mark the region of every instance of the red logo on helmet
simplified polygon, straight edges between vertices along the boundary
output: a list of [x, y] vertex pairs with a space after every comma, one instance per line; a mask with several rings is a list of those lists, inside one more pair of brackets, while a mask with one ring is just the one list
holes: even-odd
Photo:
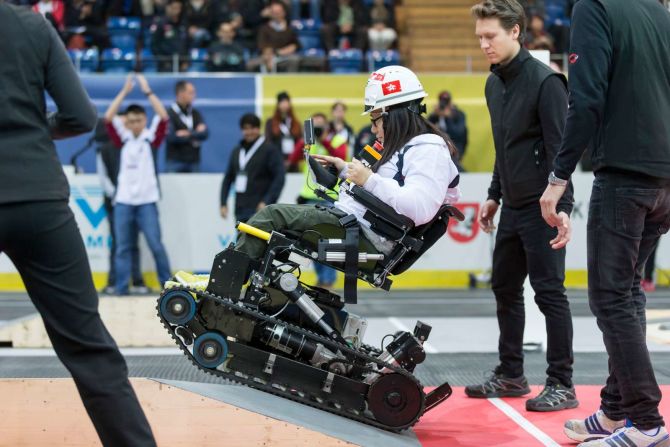
[[396, 80], [397, 81], [393, 81], [382, 84], [382, 91], [384, 95], [385, 96], [390, 94], [397, 93], [402, 91], [400, 81]]
[[373, 72], [370, 76], [370, 79], [377, 81], [383, 81], [385, 77], [385, 75], [377, 72]]
[[575, 53], [571, 53], [569, 56], [569, 62], [570, 64], [574, 64], [578, 61], [579, 57], [579, 55]]

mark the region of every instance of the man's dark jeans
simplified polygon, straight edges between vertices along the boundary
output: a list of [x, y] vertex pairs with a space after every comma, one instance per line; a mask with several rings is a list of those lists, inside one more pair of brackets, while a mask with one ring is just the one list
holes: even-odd
[[550, 382], [559, 382], [568, 387], [572, 386], [572, 375], [573, 353], [572, 349], [573, 329], [570, 309], [564, 287], [565, 267], [565, 249], [553, 250], [548, 242], [556, 236], [556, 231], [543, 220], [539, 203], [516, 209], [503, 206], [500, 219], [493, 258], [492, 287], [496, 298], [498, 323], [500, 328], [499, 349], [500, 364], [495, 371], [509, 377], [517, 377], [523, 374], [523, 339], [525, 319], [523, 284], [527, 275], [535, 293], [535, 301], [545, 317], [547, 336], [547, 375]]
[[625, 174], [598, 172], [594, 181], [589, 211], [587, 244], [588, 248], [589, 303], [600, 327], [609, 357], [609, 375], [606, 385], [601, 392], [601, 408], [609, 418], [617, 420], [628, 418], [641, 429], [649, 429], [665, 424], [658, 410], [661, 394], [655, 378], [645, 340], [646, 332], [645, 303], [646, 298], [640, 284], [645, 263], [662, 234], [666, 233], [670, 225], [670, 180], [647, 177], [634, 173]]

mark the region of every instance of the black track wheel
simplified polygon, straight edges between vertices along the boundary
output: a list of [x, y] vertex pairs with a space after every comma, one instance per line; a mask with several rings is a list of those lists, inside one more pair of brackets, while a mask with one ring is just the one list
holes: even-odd
[[381, 375], [370, 387], [367, 397], [368, 408], [378, 422], [393, 427], [402, 427], [414, 421], [420, 414], [423, 408], [424, 394], [417, 384], [409, 378], [397, 373]]

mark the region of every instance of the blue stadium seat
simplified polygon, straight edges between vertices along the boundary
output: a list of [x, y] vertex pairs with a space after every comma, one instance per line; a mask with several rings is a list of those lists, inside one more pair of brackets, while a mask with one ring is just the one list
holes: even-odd
[[307, 48], [309, 49], [304, 49], [300, 52], [302, 56], [307, 57], [321, 58], [325, 58], [326, 54], [324, 49], [318, 48]]
[[97, 71], [99, 63], [99, 51], [94, 48], [93, 49], [81, 50], [68, 50], [69, 55], [73, 62], [80, 72], [93, 72]]
[[136, 61], [136, 55], [134, 51], [126, 51], [116, 48], [108, 49], [103, 51], [101, 61], [101, 67], [103, 72], [108, 73], [126, 73], [131, 71], [134, 69]]
[[141, 19], [136, 17], [110, 17], [107, 23], [110, 39], [112, 46], [127, 51], [136, 49], [136, 43], [141, 31]]
[[329, 52], [328, 59], [331, 73], [357, 73], [361, 71], [363, 59], [362, 51], [358, 49], [349, 49], [347, 50], [332, 50]]
[[188, 72], [204, 72], [208, 71], [207, 69], [208, 53], [206, 49], [200, 49], [196, 48], [190, 50], [188, 54], [190, 61]]
[[291, 22], [291, 26], [296, 32], [302, 48], [303, 50], [313, 48], [322, 48], [321, 36], [320, 34], [321, 22], [311, 19], [305, 20], [295, 20]]
[[400, 56], [398, 51], [394, 50], [387, 50], [385, 51], [370, 51], [367, 53], [368, 69], [371, 72], [390, 65], [398, 65], [400, 62]]
[[147, 73], [157, 73], [157, 63], [156, 59], [151, 50], [146, 48], [141, 51], [140, 56], [142, 72]]

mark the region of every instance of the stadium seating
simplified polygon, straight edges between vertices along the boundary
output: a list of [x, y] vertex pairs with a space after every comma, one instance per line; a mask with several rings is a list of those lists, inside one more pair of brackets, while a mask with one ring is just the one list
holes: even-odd
[[296, 32], [302, 48], [304, 50], [312, 48], [322, 48], [321, 36], [320, 34], [321, 22], [311, 19], [305, 20], [295, 20], [291, 22], [291, 26]]
[[207, 61], [209, 57], [206, 49], [195, 48], [190, 50], [188, 54], [190, 62], [187, 72], [207, 72]]
[[141, 51], [140, 56], [140, 63], [141, 71], [145, 73], [157, 73], [157, 62], [155, 57], [149, 49], [146, 48]]
[[388, 50], [384, 51], [368, 51], [366, 55], [367, 59], [368, 67], [368, 71], [372, 72], [384, 67], [391, 65], [396, 65], [400, 64], [400, 56], [398, 51], [394, 50]]
[[126, 73], [132, 71], [135, 67], [136, 59], [136, 55], [134, 51], [124, 51], [118, 48], [113, 48], [111, 49], [107, 49], [103, 51], [101, 61], [101, 67], [103, 72], [108, 73]]
[[345, 50], [331, 50], [328, 55], [328, 59], [330, 71], [334, 73], [356, 73], [360, 72], [362, 68], [363, 56], [362, 51], [358, 49], [349, 49]]
[[97, 71], [99, 63], [99, 51], [95, 48], [84, 50], [68, 50], [69, 55], [78, 71], [83, 72], [93, 72]]
[[[309, 0], [309, 14], [311, 19], [318, 21], [320, 21], [320, 0]], [[291, 19], [296, 20], [300, 19], [299, 15], [301, 8], [301, 0], [291, 0]]]
[[134, 50], [141, 30], [141, 19], [136, 17], [110, 17], [107, 23], [111, 43], [113, 47], [126, 51]]

